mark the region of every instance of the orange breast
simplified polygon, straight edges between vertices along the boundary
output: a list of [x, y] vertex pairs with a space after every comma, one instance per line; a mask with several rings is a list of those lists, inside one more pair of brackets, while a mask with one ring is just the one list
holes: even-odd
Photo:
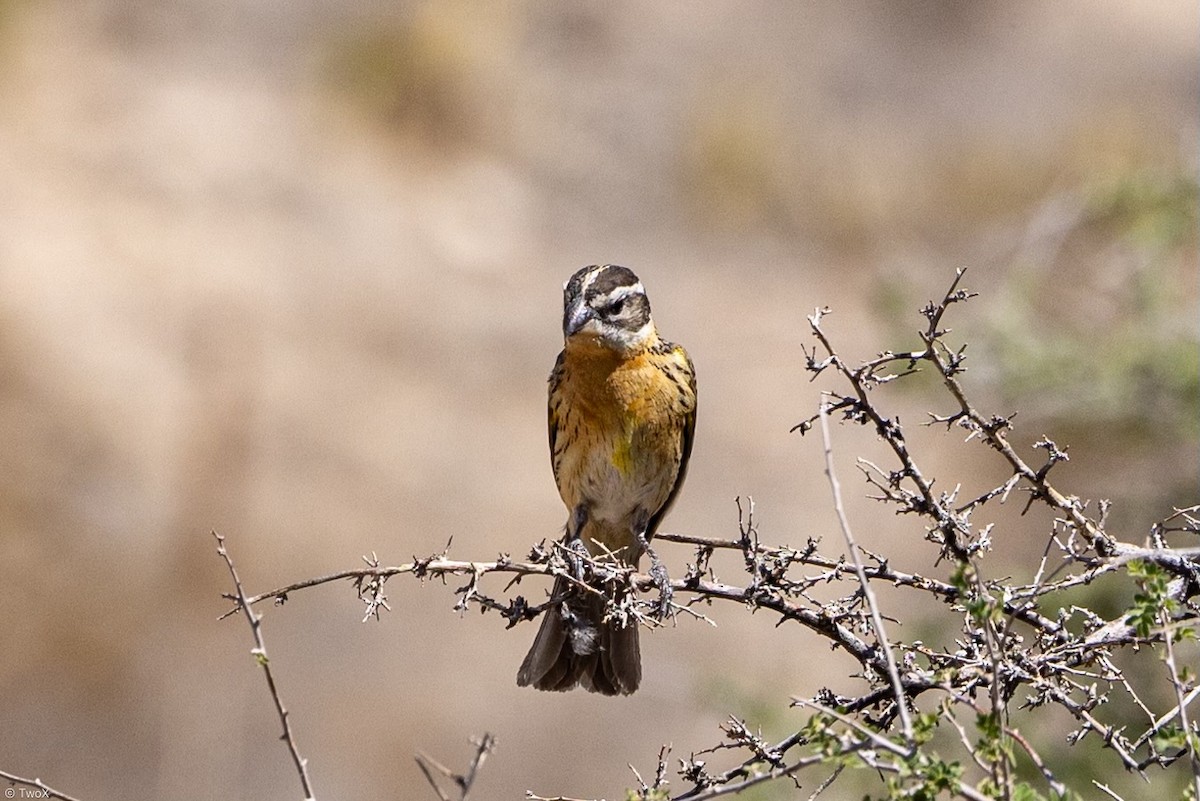
[[655, 364], [650, 353], [623, 360], [609, 353], [566, 353], [558, 389], [557, 438], [564, 441], [554, 462], [559, 491], [569, 511], [586, 502], [594, 524], [583, 536], [598, 539], [614, 550], [631, 544], [635, 519], [651, 516], [665, 504], [678, 477], [682, 456], [682, 439], [686, 422], [680, 408], [679, 387]]

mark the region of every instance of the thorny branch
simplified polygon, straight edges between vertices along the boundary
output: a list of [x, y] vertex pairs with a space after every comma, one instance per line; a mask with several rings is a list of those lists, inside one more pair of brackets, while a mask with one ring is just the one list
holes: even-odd
[[225, 546], [225, 537], [214, 531], [212, 533], [217, 542], [217, 550], [227, 566], [236, 589], [236, 598], [250, 626], [255, 645], [251, 652], [257, 662], [263, 669], [272, 699], [283, 728], [283, 736], [299, 776], [306, 801], [315, 799], [307, 769], [307, 762], [300, 754], [289, 719], [289, 714], [284, 705], [279, 693], [270, 663], [261, 629], [261, 618], [252, 608], [247, 599], [241, 582], [231, 557]]
[[[78, 799], [54, 789], [43, 782], [40, 778], [26, 779], [0, 770], [0, 779], [5, 781], [11, 785], [23, 785], [33, 789], [27, 793], [23, 792], [22, 797], [54, 798], [63, 801], [78, 801]], [[5, 797], [15, 797], [16, 793], [10, 795], [6, 792]]]
[[480, 739], [472, 741], [476, 749], [465, 773], [459, 774], [448, 768], [426, 754], [418, 753], [415, 759], [424, 776], [437, 795], [440, 801], [453, 801], [452, 797], [448, 794], [434, 777], [435, 772], [452, 784], [456, 791], [457, 801], [468, 801], [478, 771], [489, 754], [495, 749], [495, 738], [487, 732]]
[[878, 602], [867, 578], [863, 562], [843, 505], [839, 484], [834, 467], [833, 455], [826, 408], [822, 403], [820, 419], [824, 448], [826, 471], [831, 487], [835, 511], [853, 563], [856, 576], [869, 610], [871, 621], [879, 648], [883, 656], [891, 684], [905, 739], [911, 741], [914, 735], [907, 701], [880, 611]]
[[[679, 760], [675, 773], [684, 788], [670, 793], [665, 749], [652, 782], [638, 777], [631, 797], [696, 801], [730, 795], [763, 783], [820, 773], [811, 799], [858, 767], [879, 778], [891, 797], [994, 799], [1061, 797], [1071, 789], [1041, 752], [1046, 738], [1031, 737], [1037, 710], [1052, 706], [1076, 722], [1068, 743], [1095, 737], [1126, 770], [1151, 780], [1150, 768], [1197, 764], [1197, 680], [1177, 651], [1192, 649], [1198, 620], [1200, 505], [1174, 510], [1138, 545], [1107, 530], [1107, 501], [1095, 506], [1052, 485], [1050, 475], [1068, 453], [1045, 436], [1030, 445], [1045, 454], [1041, 465], [1031, 464], [1014, 445], [1014, 416], [989, 416], [971, 404], [962, 384], [967, 348], [948, 344], [944, 321], [949, 309], [972, 298], [959, 271], [945, 296], [923, 308], [919, 349], [884, 353], [854, 367], [840, 355], [822, 327], [827, 308], [808, 318], [817, 345], [804, 353], [812, 377], [832, 375], [843, 389], [824, 393], [819, 410], [792, 429], [805, 433], [830, 416], [866, 427], [885, 443], [895, 464], [858, 463], [877, 500], [924, 522], [932, 566], [926, 574], [901, 570], [857, 544], [842, 517], [850, 558], [822, 553], [820, 540], [810, 536], [801, 547], [763, 543], [754, 518], [754, 504], [738, 502], [737, 536], [728, 538], [659, 533], [657, 539], [695, 547], [694, 559], [673, 582], [672, 612], [710, 619], [696, 610], [724, 601], [776, 615], [781, 623], [797, 623], [853, 658], [860, 688], [845, 696], [827, 688], [794, 704], [810, 713], [803, 726], [776, 742], [768, 742], [745, 721], [731, 717], [720, 743]], [[524, 560], [462, 561], [449, 558], [448, 550], [388, 568], [373, 554], [364, 567], [301, 581], [256, 595], [228, 594], [231, 615], [271, 598], [281, 604], [294, 592], [337, 581], [352, 581], [370, 619], [389, 609], [384, 584], [397, 574], [427, 580], [460, 577], [455, 610], [497, 611], [512, 628], [563, 601], [555, 596], [535, 604], [509, 591], [526, 576], [560, 577], [576, 591], [604, 597], [608, 615], [650, 626], [663, 624], [652, 613], [658, 598], [638, 598], [654, 581], [608, 558], [590, 558], [542, 543]], [[899, 418], [885, 410], [876, 391], [922, 369], [934, 371], [953, 402], [950, 414], [931, 414], [929, 424], [960, 428], [998, 455], [1009, 474], [995, 486], [970, 498], [940, 487], [914, 456]], [[1036, 505], [1050, 510], [1055, 520], [1025, 582], [988, 576], [987, 558], [1003, 524], [978, 521], [1016, 495], [1025, 495], [1025, 513]], [[937, 598], [951, 611], [935, 642], [901, 638], [889, 643], [875, 586]], [[1102, 582], [1137, 591], [1129, 609], [1105, 616], [1077, 603], [1078, 589]], [[1162, 659], [1173, 692], [1169, 699], [1140, 686], [1150, 671], [1129, 672], [1131, 660]], [[741, 580], [722, 580], [711, 564], [720, 550], [739, 555], [745, 571]], [[943, 758], [931, 742], [943, 722], [968, 758]], [[831, 601], [814, 599], [815, 589], [845, 589]], [[502, 589], [488, 588], [494, 574], [508, 578]], [[1037, 788], [1019, 778], [1040, 776]]]

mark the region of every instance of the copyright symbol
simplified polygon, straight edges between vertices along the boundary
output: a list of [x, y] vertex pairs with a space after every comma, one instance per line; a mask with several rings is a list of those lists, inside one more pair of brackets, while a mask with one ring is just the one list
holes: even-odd
[[12, 787], [10, 787], [5, 789], [4, 793], [5, 797], [10, 799], [15, 797], [15, 789]]

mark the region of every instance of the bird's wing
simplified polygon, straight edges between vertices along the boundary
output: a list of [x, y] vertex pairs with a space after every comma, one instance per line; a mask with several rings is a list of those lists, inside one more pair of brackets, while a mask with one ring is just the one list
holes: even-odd
[[665, 502], [650, 518], [646, 533], [647, 539], [653, 536], [662, 520], [669, 511], [679, 492], [686, 476], [688, 464], [692, 451], [696, 418], [696, 377], [693, 363], [684, 349], [680, 346], [672, 344], [671, 351], [678, 359], [679, 378], [687, 385], [689, 391], [681, 435], [681, 452], [679, 466], [674, 483]]
[[548, 408], [548, 433], [551, 462], [557, 484], [558, 476], [559, 455], [556, 449], [559, 431], [564, 421], [563, 411], [560, 407], [560, 400], [559, 387], [563, 377], [564, 350], [558, 356], [549, 377]]

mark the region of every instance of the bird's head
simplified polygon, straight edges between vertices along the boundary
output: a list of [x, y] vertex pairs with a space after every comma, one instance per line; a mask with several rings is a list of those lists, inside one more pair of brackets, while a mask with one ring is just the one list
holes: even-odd
[[642, 284], [636, 275], [627, 268], [615, 265], [594, 265], [580, 269], [564, 284], [564, 309], [563, 326], [564, 336], [568, 345], [599, 346], [622, 353], [640, 350], [657, 336], [651, 316], [650, 305]]

